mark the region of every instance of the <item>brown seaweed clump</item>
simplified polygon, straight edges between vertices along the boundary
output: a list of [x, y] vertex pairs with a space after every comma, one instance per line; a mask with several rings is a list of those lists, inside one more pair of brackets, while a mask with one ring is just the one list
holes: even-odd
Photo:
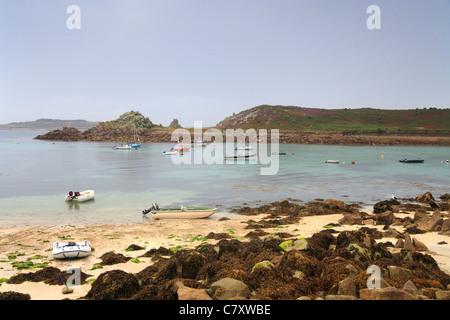
[[17, 292], [12, 291], [9, 291], [5, 292], [0, 292], [0, 301], [3, 300], [30, 300], [31, 298], [29, 294], [25, 294]]
[[139, 282], [134, 275], [121, 270], [113, 270], [101, 274], [93, 283], [91, 289], [88, 293], [85, 298], [89, 299], [98, 300], [106, 300], [125, 299], [129, 298], [138, 292], [140, 288]]
[[99, 258], [103, 261], [99, 264], [104, 265], [112, 265], [122, 263], [124, 263], [131, 259], [130, 257], [127, 257], [120, 253], [108, 252], [104, 254]]
[[[10, 278], [7, 282], [9, 284], [20, 284], [27, 281], [32, 282], [43, 282], [50, 285], [64, 285], [73, 274], [70, 270], [65, 271], [61, 271], [60, 269], [52, 267], [47, 267], [32, 273], [21, 273], [17, 274]], [[83, 272], [80, 272], [80, 282], [83, 283], [91, 276]]]
[[[439, 269], [437, 264], [431, 256], [416, 252], [412, 253], [406, 250], [393, 254], [388, 251], [386, 244], [376, 242], [370, 235], [377, 236], [369, 230], [345, 231], [336, 236], [326, 230], [316, 234], [306, 240], [307, 248], [284, 251], [280, 245], [284, 240], [269, 236], [263, 239], [254, 237], [249, 241], [240, 241], [236, 239], [221, 239], [215, 245], [203, 244], [193, 249], [176, 251], [170, 258], [161, 258], [137, 274], [128, 274], [122, 271], [108, 272], [101, 275], [94, 283], [86, 299], [128, 299], [173, 300], [178, 299], [177, 289], [182, 286], [209, 291], [213, 283], [221, 279], [232, 278], [245, 284], [252, 293], [251, 299], [264, 299], [293, 300], [305, 295], [314, 298], [332, 294], [338, 294], [341, 281], [349, 278], [353, 279], [357, 295], [361, 289], [367, 288], [367, 281], [370, 275], [366, 270], [371, 265], [379, 266], [386, 284], [401, 289], [408, 280], [412, 281], [418, 289], [436, 288], [445, 290], [450, 283], [450, 276]], [[394, 266], [405, 270], [406, 276], [388, 275]]]

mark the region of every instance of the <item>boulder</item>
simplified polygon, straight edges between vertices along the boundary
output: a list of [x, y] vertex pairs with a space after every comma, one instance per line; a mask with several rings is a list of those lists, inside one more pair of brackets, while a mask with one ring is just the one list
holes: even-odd
[[409, 233], [405, 233], [404, 238], [404, 244], [403, 249], [410, 251], [411, 253], [415, 253], [416, 251], [416, 250], [413, 244], [410, 236]]
[[437, 301], [438, 300], [450, 300], [450, 290], [440, 290], [435, 293]]
[[359, 225], [363, 224], [363, 219], [360, 214], [356, 213], [346, 213], [348, 214], [344, 214], [342, 218], [338, 221], [339, 224], [344, 225]]
[[397, 206], [401, 204], [396, 200], [392, 199], [391, 200], [387, 200], [379, 202], [374, 204], [373, 209], [373, 213], [377, 214], [380, 213], [387, 211], [392, 211], [394, 210], [393, 206]]
[[416, 296], [413, 295], [405, 290], [392, 287], [386, 287], [388, 288], [376, 289], [361, 289], [359, 293], [360, 293], [360, 299], [363, 300], [418, 300]]
[[352, 296], [356, 297], [357, 295], [355, 282], [353, 278], [349, 277], [339, 282], [338, 287], [338, 294], [341, 295], [348, 296]]
[[444, 235], [450, 236], [450, 219], [447, 219], [443, 221], [439, 234]]
[[409, 280], [404, 284], [402, 289], [410, 293], [415, 296], [419, 294], [419, 291], [415, 285], [411, 280]]
[[204, 289], [196, 289], [184, 286], [182, 286], [178, 288], [177, 292], [178, 300], [212, 300], [212, 299], [207, 293]]
[[389, 278], [398, 278], [406, 280], [407, 279], [411, 278], [412, 274], [412, 272], [408, 269], [392, 265], [387, 267], [388, 273]]
[[413, 239], [412, 241], [414, 246], [417, 251], [427, 251], [428, 249], [428, 247], [422, 242], [414, 238]]
[[265, 260], [265, 261], [260, 262], [255, 264], [252, 268], [252, 272], [254, 272], [255, 269], [262, 268], [266, 268], [270, 269], [274, 268], [273, 262], [272, 264], [270, 261]]
[[431, 201], [435, 201], [434, 197], [433, 196], [430, 192], [426, 192], [426, 193], [419, 196], [416, 199], [417, 202], [425, 203], [429, 203]]
[[441, 217], [427, 217], [422, 219], [421, 219], [417, 226], [418, 229], [426, 232], [433, 231], [437, 228], [437, 227], [442, 225], [444, 221]]
[[283, 248], [283, 251], [297, 250], [306, 250], [308, 247], [308, 243], [306, 239], [304, 238], [298, 238], [300, 239], [288, 240], [283, 242], [279, 245], [282, 250]]
[[338, 209], [342, 210], [346, 208], [346, 206], [344, 202], [340, 200], [330, 199], [328, 199], [323, 202], [324, 204], [329, 206], [331, 210], [332, 209]]
[[211, 284], [211, 289], [213, 293], [213, 299], [218, 300], [227, 300], [234, 297], [243, 297], [248, 299], [250, 296], [250, 291], [247, 285], [241, 281], [231, 278], [225, 278], [215, 282]]
[[355, 296], [351, 295], [327, 295], [325, 298], [325, 300], [357, 300], [357, 298]]
[[381, 214], [375, 215], [375, 220], [378, 225], [389, 225], [393, 223], [395, 219], [393, 212], [388, 210], [388, 211], [383, 212], [379, 213]]

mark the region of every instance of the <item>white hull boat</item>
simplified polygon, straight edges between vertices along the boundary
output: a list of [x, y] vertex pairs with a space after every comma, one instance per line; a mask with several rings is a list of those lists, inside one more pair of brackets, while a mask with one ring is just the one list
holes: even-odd
[[177, 208], [173, 207], [163, 208], [159, 208], [158, 204], [154, 204], [151, 208], [143, 211], [144, 216], [151, 212], [151, 216], [155, 218], [170, 219], [201, 219], [206, 218], [218, 212], [218, 208], [208, 207], [186, 207], [182, 206]]
[[131, 150], [132, 148], [132, 146], [130, 145], [123, 145], [119, 146], [114, 146], [114, 149], [119, 150]]
[[244, 150], [248, 151], [249, 150], [253, 150], [253, 147], [251, 146], [246, 146], [244, 147], [237, 147], [235, 148], [236, 152], [238, 150]]
[[86, 201], [93, 200], [95, 196], [95, 191], [93, 190], [85, 190], [87, 191], [78, 192], [74, 192], [70, 191], [68, 195], [67, 194], [65, 200], [68, 201], [84, 202]]
[[245, 158], [243, 159], [250, 158], [256, 156], [256, 154], [239, 154], [235, 155], [227, 155], [223, 158], [228, 159], [236, 159]]
[[89, 242], [87, 241], [83, 241], [81, 242], [70, 242], [66, 243], [60, 242], [55, 242], [53, 246], [52, 254], [53, 258], [57, 259], [80, 258], [85, 257], [90, 254], [93, 250]]
[[165, 151], [161, 154], [166, 155], [175, 155], [179, 152], [177, 151]]

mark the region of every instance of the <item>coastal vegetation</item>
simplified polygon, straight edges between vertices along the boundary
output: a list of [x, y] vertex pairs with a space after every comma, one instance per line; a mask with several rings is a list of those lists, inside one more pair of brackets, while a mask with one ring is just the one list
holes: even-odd
[[[279, 129], [279, 143], [359, 145], [450, 145], [450, 109], [429, 108], [404, 110], [384, 110], [368, 108], [356, 109], [337, 109], [333, 110], [287, 106], [276, 106], [262, 105], [241, 112], [226, 118], [213, 127], [220, 130], [225, 134], [226, 129]], [[149, 118], [136, 111], [130, 111], [123, 114], [117, 119], [100, 123], [96, 126], [84, 131], [71, 127], [51, 131], [43, 135], [38, 135], [36, 139], [59, 141], [76, 141], [121, 142], [133, 141], [137, 133], [141, 142], [161, 142], [168, 143], [172, 142], [172, 131], [179, 127], [178, 119], [174, 119], [168, 128], [154, 124]], [[211, 137], [205, 134], [203, 140], [207, 143]], [[187, 128], [192, 137], [193, 128]], [[203, 128], [205, 132], [212, 128]], [[268, 142], [272, 141], [269, 135]]]
[[348, 108], [338, 109], [330, 109], [308, 108], [292, 106], [268, 105], [261, 105], [230, 116], [218, 123], [216, 127], [221, 129], [228, 128], [232, 129], [239, 128], [246, 129], [250, 128], [261, 129], [277, 129], [281, 131], [335, 133], [364, 134], [429, 134], [450, 135], [450, 109], [426, 108], [421, 109], [397, 110], [366, 108], [352, 109]]

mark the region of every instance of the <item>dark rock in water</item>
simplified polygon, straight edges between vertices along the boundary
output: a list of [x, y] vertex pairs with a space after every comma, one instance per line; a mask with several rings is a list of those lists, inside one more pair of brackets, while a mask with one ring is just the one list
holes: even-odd
[[138, 292], [140, 287], [139, 282], [134, 275], [121, 270], [113, 270], [101, 274], [93, 283], [91, 289], [85, 297], [85, 298], [89, 299], [98, 300], [110, 300], [125, 299], [129, 298]]
[[73, 127], [64, 127], [62, 130], [58, 129], [47, 133], [42, 135], [38, 135], [35, 139], [46, 140], [69, 141], [79, 141], [84, 139], [85, 138], [82, 132], [79, 130]]
[[426, 193], [419, 196], [416, 199], [417, 202], [426, 203], [428, 203], [435, 200], [433, 196], [430, 192], [426, 192]]
[[373, 213], [375, 213], [375, 214], [384, 212], [389, 211], [393, 212], [394, 211], [394, 207], [392, 206], [396, 206], [400, 205], [400, 202], [396, 200], [392, 199], [388, 200], [387, 200], [379, 202], [374, 204], [373, 209]]
[[431, 208], [440, 208], [439, 204], [436, 201], [433, 196], [430, 192], [428, 192], [424, 194], [417, 197], [416, 200], [417, 202], [424, 203], [428, 204]]

